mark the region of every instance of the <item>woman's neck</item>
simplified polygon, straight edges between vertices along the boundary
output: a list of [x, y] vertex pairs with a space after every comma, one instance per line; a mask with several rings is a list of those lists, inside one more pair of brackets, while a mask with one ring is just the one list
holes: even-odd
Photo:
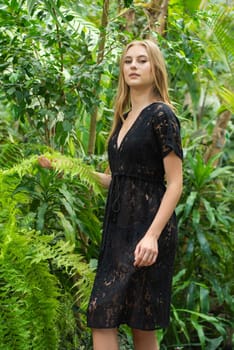
[[154, 102], [158, 101], [157, 96], [154, 94], [153, 94], [152, 90], [148, 90], [144, 89], [143, 91], [139, 89], [135, 89], [131, 88], [130, 95], [131, 106], [131, 110], [133, 114], [137, 113], [144, 108], [150, 104]]

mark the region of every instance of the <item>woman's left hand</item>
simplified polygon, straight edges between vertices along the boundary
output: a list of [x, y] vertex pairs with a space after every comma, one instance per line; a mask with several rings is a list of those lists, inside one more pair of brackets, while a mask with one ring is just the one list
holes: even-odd
[[137, 267], [149, 266], [155, 263], [156, 260], [158, 255], [158, 243], [157, 238], [146, 233], [144, 237], [139, 241], [136, 247], [134, 254], [135, 257], [134, 266]]

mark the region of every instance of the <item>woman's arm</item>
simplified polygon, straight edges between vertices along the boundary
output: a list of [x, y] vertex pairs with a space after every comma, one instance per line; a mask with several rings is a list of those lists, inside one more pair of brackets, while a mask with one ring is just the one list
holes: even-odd
[[172, 151], [169, 155], [164, 158], [164, 166], [166, 177], [166, 182], [167, 184], [166, 191], [163, 197], [158, 211], [150, 227], [147, 232], [149, 234], [158, 239], [161, 233], [174, 211], [182, 193], [183, 184], [182, 163], [181, 159], [177, 156]]
[[102, 187], [103, 186], [105, 188], [109, 188], [109, 187], [111, 180], [111, 175], [109, 174], [98, 172], [94, 172], [95, 176], [96, 175], [98, 180]]
[[183, 183], [182, 166], [182, 161], [172, 150], [164, 159], [164, 165], [167, 185], [165, 193], [163, 197], [158, 211], [152, 223], [144, 236], [137, 245], [135, 251], [135, 260], [134, 265], [139, 267], [142, 266], [149, 266], [153, 264], [156, 260], [158, 253], [158, 240], [162, 231], [172, 215], [178, 202], [182, 192]]

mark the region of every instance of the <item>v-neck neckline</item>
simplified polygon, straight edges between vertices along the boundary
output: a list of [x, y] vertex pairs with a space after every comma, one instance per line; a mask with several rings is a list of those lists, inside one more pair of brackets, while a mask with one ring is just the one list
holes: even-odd
[[[119, 138], [120, 131], [123, 125], [123, 122], [121, 125], [118, 131], [116, 138], [116, 144], [117, 152], [118, 150], [119, 152], [122, 147], [124, 141], [132, 129], [133, 129], [137, 122], [141, 117], [143, 112], [148, 108], [157, 102], [156, 101], [144, 107], [140, 112], [134, 121], [126, 132], [122, 138], [121, 142], [120, 143], [118, 142]], [[126, 119], [129, 113], [128, 111], [126, 114]]]

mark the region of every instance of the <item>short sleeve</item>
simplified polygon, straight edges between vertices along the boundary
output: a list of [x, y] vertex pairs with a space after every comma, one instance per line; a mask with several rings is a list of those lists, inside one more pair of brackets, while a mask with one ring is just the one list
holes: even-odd
[[178, 119], [174, 113], [170, 108], [170, 107], [163, 103], [156, 106], [155, 111], [153, 117], [153, 128], [159, 150], [163, 159], [166, 156], [173, 150], [179, 158], [183, 159], [183, 154], [181, 142], [180, 127], [180, 123]]

